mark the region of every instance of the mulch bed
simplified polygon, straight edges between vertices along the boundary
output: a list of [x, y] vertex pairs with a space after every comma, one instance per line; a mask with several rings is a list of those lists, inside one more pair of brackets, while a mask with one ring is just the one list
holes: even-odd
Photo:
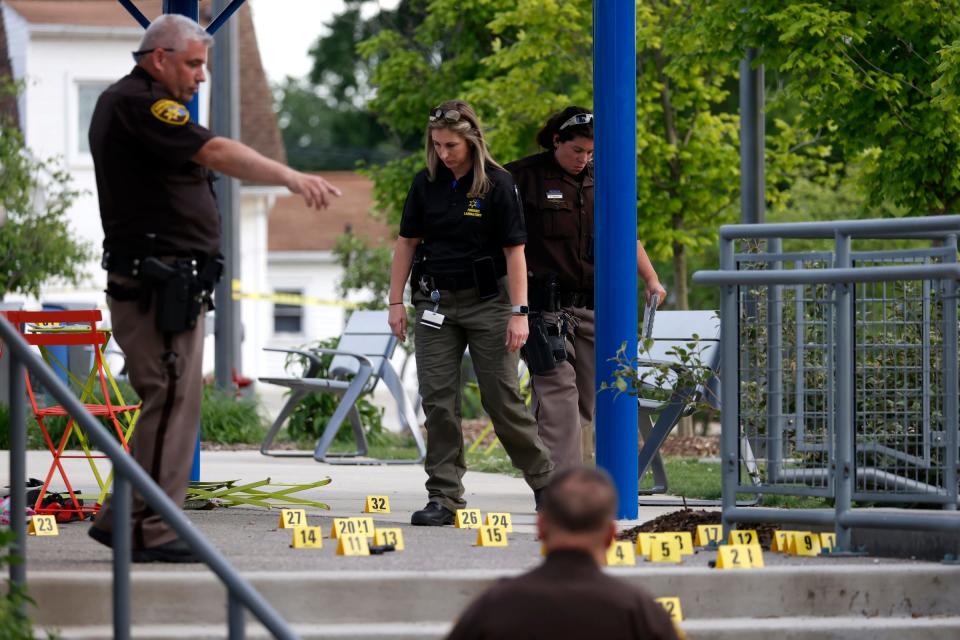
[[[721, 524], [721, 513], [717, 511], [684, 509], [670, 513], [665, 514], [635, 527], [622, 531], [617, 535], [617, 539], [635, 542], [639, 533], [689, 532], [695, 537], [697, 525]], [[761, 524], [751, 527], [757, 531], [761, 547], [769, 550], [774, 531], [780, 527], [770, 524]]]

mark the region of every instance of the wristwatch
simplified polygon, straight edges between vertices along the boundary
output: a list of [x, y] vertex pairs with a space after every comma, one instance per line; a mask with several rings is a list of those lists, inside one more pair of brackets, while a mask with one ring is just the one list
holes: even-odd
[[529, 307], [526, 305], [513, 305], [511, 309], [514, 316], [515, 315], [529, 315]]

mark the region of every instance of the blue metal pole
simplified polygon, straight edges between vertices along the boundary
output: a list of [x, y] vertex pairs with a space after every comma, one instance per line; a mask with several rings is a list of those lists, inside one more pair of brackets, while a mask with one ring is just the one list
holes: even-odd
[[[637, 354], [638, 309], [636, 250], [637, 226], [636, 179], [636, 0], [594, 0], [594, 86], [596, 150], [595, 266], [596, 318], [596, 371], [598, 388], [601, 381], [610, 381], [615, 367], [610, 360], [624, 342], [628, 358]], [[606, 392], [597, 394], [596, 417], [597, 465], [610, 472], [619, 495], [618, 519], [636, 519], [638, 514], [638, 421], [636, 400], [628, 395]]]
[[[199, 0], [164, 0], [163, 5], [163, 12], [166, 14], [179, 14], [184, 15], [195, 21], [199, 21]], [[190, 476], [191, 481], [199, 481], [200, 477], [200, 432], [199, 429], [192, 464]], [[191, 101], [187, 106], [189, 110], [191, 119], [195, 122], [198, 120], [198, 102], [199, 94], [195, 94]]]

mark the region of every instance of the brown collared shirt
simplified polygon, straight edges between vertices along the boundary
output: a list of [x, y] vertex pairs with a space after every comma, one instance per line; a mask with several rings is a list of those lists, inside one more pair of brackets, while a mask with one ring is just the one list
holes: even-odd
[[205, 128], [191, 121], [186, 106], [181, 104], [142, 68], [136, 66], [132, 72], [108, 88], [99, 98], [92, 116], [89, 134], [90, 147], [94, 162], [101, 217], [105, 235], [104, 249], [118, 254], [135, 255], [153, 254], [158, 255], [217, 254], [220, 246], [220, 228], [219, 215], [209, 181], [208, 169], [190, 160], [214, 134]]
[[589, 164], [579, 176], [571, 176], [558, 165], [552, 152], [547, 151], [505, 165], [514, 177], [521, 196], [528, 235], [525, 252], [528, 270], [537, 280], [550, 273], [556, 273], [561, 290], [568, 292], [592, 292], [594, 288], [594, 188], [593, 165]]
[[574, 550], [558, 550], [550, 553], [542, 565], [524, 575], [499, 581], [473, 602], [463, 613], [446, 640], [496, 640], [521, 638], [525, 640], [582, 640], [590, 638], [609, 640], [677, 640], [676, 630], [665, 609], [639, 588], [604, 573], [587, 553]]

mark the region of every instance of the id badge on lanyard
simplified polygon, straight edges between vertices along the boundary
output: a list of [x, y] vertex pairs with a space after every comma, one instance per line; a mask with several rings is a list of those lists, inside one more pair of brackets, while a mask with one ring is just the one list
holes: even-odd
[[424, 310], [421, 317], [420, 322], [424, 326], [436, 329], [440, 329], [445, 319], [445, 315], [438, 313], [440, 297], [440, 292], [435, 289], [430, 292], [430, 299], [435, 305], [433, 310]]

